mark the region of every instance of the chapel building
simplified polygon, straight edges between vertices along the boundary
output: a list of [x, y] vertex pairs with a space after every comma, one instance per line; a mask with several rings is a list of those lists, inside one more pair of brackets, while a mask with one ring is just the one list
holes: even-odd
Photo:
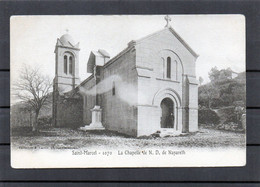
[[196, 60], [198, 56], [180, 36], [175, 31], [172, 27], [167, 24], [164, 29], [140, 39], [129, 42], [127, 47], [112, 59], [105, 50], [91, 51], [87, 65], [87, 72], [92, 74], [81, 83], [79, 79], [79, 43], [75, 43], [70, 35], [66, 34], [57, 39], [55, 51], [56, 57], [56, 72], [54, 80], [53, 105], [53, 117], [54, 125], [59, 127], [66, 126], [80, 128], [84, 130], [103, 129], [114, 131], [136, 137], [161, 132], [183, 133], [198, 131], [198, 83], [195, 72]]

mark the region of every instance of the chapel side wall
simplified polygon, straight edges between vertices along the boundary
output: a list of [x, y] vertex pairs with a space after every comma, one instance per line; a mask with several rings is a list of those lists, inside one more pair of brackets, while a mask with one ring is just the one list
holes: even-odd
[[86, 125], [90, 125], [92, 121], [92, 114], [91, 109], [93, 109], [95, 105], [95, 96], [96, 92], [95, 87], [95, 80], [93, 76], [92, 77], [91, 76], [83, 86], [82, 84], [83, 89], [81, 90], [83, 97], [83, 122], [82, 126]]
[[101, 103], [102, 113], [102, 124], [106, 129], [133, 136], [137, 136], [137, 109], [136, 105], [137, 101], [137, 74], [135, 68], [135, 49], [130, 50], [114, 61], [113, 63], [105, 65], [101, 78], [101, 81], [108, 80], [112, 77], [114, 77], [115, 87], [115, 95], [113, 95], [112, 90], [112, 79], [110, 82], [110, 89], [106, 90], [101, 96], [102, 104]]

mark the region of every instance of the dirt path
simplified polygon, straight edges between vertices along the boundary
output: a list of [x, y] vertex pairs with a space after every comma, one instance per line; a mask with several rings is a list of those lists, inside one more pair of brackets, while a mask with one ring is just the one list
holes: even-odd
[[35, 136], [30, 135], [26, 136], [26, 135], [21, 136], [17, 135], [11, 137], [12, 146], [17, 147], [23, 146], [29, 148], [34, 146], [38, 147], [42, 147], [58, 149], [62, 148], [63, 149], [90, 148], [94, 147], [107, 148], [127, 148], [131, 149], [148, 148], [156, 148], [179, 147], [198, 147], [202, 148], [209, 147], [207, 148], [226, 147], [241, 147], [245, 146], [245, 135], [242, 133], [231, 132], [209, 129], [201, 129], [200, 132], [191, 134], [185, 136], [171, 137], [159, 138], [161, 137], [146, 139], [141, 139], [120, 135], [113, 132], [107, 131], [96, 131], [86, 132], [78, 130], [67, 129], [63, 128], [50, 128], [52, 129], [42, 130], [39, 135]]

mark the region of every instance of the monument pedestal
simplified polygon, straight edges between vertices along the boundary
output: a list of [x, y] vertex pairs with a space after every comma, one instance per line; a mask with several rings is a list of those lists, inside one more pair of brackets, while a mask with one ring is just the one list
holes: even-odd
[[79, 128], [82, 130], [105, 130], [105, 129], [102, 124], [101, 121], [101, 116], [102, 108], [101, 110], [100, 106], [95, 105], [93, 109], [91, 109], [92, 115], [92, 123], [90, 125], [86, 125], [86, 126]]

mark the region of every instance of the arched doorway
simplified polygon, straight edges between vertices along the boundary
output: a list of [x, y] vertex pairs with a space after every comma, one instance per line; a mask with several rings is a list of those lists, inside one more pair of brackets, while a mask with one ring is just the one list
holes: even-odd
[[160, 106], [161, 108], [161, 128], [174, 128], [174, 122], [175, 118], [174, 113], [174, 102], [169, 98], [164, 98], [161, 102]]

